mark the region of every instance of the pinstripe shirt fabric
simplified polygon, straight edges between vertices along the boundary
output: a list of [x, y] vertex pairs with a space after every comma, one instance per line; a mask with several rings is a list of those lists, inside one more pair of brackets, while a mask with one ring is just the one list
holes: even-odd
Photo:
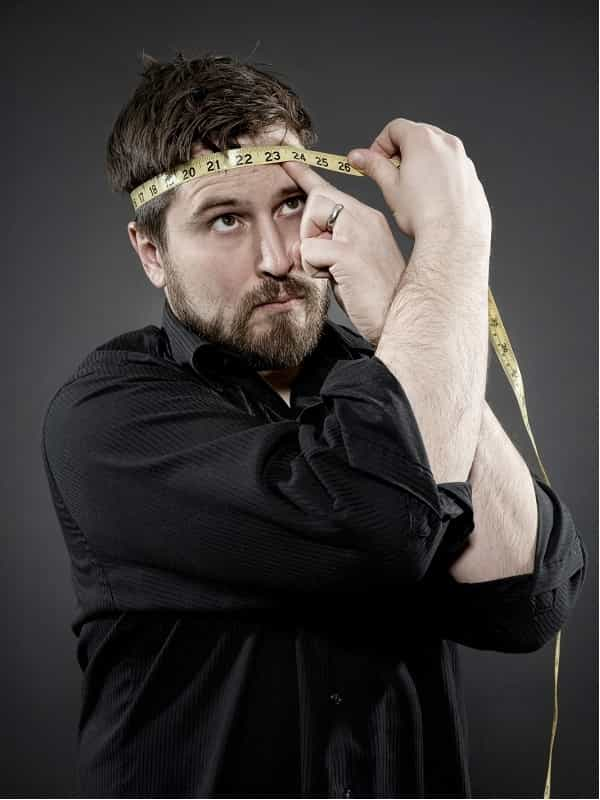
[[447, 571], [464, 547], [475, 525], [470, 482], [435, 483], [414, 414], [400, 383], [360, 335], [328, 319], [317, 348], [308, 356], [291, 390], [290, 406], [231, 349], [205, 341], [180, 323], [165, 300], [162, 323], [123, 333], [90, 352], [50, 400], [43, 420], [42, 454], [53, 502], [71, 561], [76, 610], [73, 626], [83, 678], [78, 767], [82, 795], [98, 797], [470, 797], [467, 727], [456, 644], [508, 652], [531, 652], [549, 641], [569, 617], [584, 578], [587, 555], [567, 505], [532, 472], [540, 517], [534, 573], [477, 584], [458, 584]]

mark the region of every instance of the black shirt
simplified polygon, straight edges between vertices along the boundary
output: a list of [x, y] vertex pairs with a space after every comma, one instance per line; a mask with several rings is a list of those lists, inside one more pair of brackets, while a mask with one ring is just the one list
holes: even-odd
[[84, 682], [78, 747], [81, 790], [87, 796], [304, 797], [470, 797], [466, 724], [455, 643], [508, 652], [534, 651], [554, 636], [569, 616], [584, 577], [587, 555], [566, 504], [532, 472], [539, 512], [535, 573], [476, 584], [459, 584], [447, 573], [475, 526], [470, 482], [435, 484], [417, 422], [401, 385], [364, 339], [345, 326], [327, 320], [319, 345], [305, 361], [291, 391], [291, 407], [233, 351], [202, 339], [179, 323], [165, 300], [162, 328], [152, 325], [120, 335], [91, 352], [50, 401], [44, 420], [42, 451], [52, 496], [71, 560], [77, 612], [73, 625]]

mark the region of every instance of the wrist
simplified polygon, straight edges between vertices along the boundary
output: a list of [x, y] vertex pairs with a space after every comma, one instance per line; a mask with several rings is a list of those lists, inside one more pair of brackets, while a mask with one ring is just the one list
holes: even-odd
[[491, 217], [484, 217], [480, 215], [474, 216], [459, 212], [431, 217], [421, 222], [415, 232], [415, 242], [423, 240], [448, 242], [455, 241], [471, 245], [476, 248], [482, 248], [489, 247], [491, 243]]

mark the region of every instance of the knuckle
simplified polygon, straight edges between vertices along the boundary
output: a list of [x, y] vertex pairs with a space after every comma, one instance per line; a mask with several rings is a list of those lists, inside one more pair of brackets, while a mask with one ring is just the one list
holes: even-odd
[[415, 135], [417, 135], [425, 141], [430, 142], [434, 142], [438, 139], [438, 135], [435, 130], [425, 123], [418, 123], [415, 129]]
[[463, 143], [461, 139], [455, 135], [447, 134], [447, 141], [450, 146], [457, 151], [464, 152], [465, 148]]
[[395, 117], [387, 123], [381, 131], [376, 140], [381, 137], [400, 136], [408, 129], [412, 129], [415, 124], [413, 121], [406, 118], [399, 117]]

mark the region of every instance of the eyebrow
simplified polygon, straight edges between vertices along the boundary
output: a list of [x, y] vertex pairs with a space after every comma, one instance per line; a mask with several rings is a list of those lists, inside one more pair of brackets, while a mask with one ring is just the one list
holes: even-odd
[[[203, 215], [207, 211], [213, 208], [222, 207], [229, 207], [233, 209], [242, 207], [246, 202], [234, 197], [212, 197], [207, 197], [207, 198], [199, 203], [191, 213], [187, 219], [185, 225], [188, 226], [194, 225]], [[278, 203], [287, 197], [306, 194], [297, 186], [281, 188], [274, 196], [275, 201]]]

